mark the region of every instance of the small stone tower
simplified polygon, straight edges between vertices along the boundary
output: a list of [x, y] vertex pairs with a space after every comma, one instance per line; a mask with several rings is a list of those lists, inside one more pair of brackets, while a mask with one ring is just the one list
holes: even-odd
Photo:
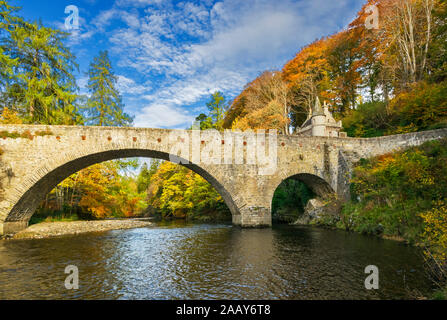
[[328, 108], [328, 107], [325, 101], [323, 108], [322, 107], [319, 98], [317, 97], [315, 105], [309, 113], [308, 119], [304, 123], [297, 133], [303, 135], [309, 136], [328, 137], [345, 137], [347, 136], [345, 132], [342, 132], [342, 121], [336, 122]]

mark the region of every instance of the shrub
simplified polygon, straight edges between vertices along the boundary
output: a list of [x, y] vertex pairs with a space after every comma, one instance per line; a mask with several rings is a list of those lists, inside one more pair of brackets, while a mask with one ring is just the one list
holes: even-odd
[[447, 219], [446, 206], [439, 205], [439, 201], [444, 201], [447, 197], [447, 138], [443, 140], [428, 142], [420, 146], [396, 153], [384, 155], [367, 160], [361, 160], [354, 169], [351, 190], [354, 200], [344, 205], [338, 226], [342, 228], [368, 234], [394, 236], [402, 237], [411, 243], [427, 242], [440, 248], [442, 252], [446, 252], [447, 242], [447, 220], [435, 226], [428, 224], [438, 221], [442, 218]]
[[390, 117], [387, 111], [385, 102], [368, 102], [358, 106], [356, 110], [352, 110], [343, 120], [343, 126], [350, 137], [368, 137], [383, 136], [385, 132], [389, 127]]

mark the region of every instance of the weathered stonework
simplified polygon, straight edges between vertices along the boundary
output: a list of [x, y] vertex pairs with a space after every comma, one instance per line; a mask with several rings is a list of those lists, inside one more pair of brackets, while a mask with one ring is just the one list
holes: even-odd
[[[47, 193], [66, 178], [80, 170], [96, 163], [115, 159], [133, 157], [146, 157], [168, 160], [173, 146], [168, 136], [181, 131], [157, 129], [51, 126], [0, 125], [0, 131], [24, 133], [27, 129], [32, 133], [49, 129], [53, 135], [43, 136], [36, 136], [32, 139], [22, 138], [13, 138], [0, 139], [0, 147], [3, 152], [0, 158], [0, 235], [14, 233], [25, 228], [29, 220]], [[291, 177], [302, 180], [319, 196], [323, 197], [329, 193], [336, 193], [340, 199], [348, 198], [350, 170], [352, 163], [360, 159], [387, 153], [399, 149], [421, 144], [425, 141], [447, 137], [447, 129], [368, 139], [292, 136], [277, 136], [277, 168], [271, 175], [259, 175], [259, 166], [254, 164], [209, 164], [198, 162], [185, 165], [208, 181], [222, 196], [232, 213], [234, 224], [244, 227], [271, 226], [271, 204], [274, 192], [281, 182]], [[198, 148], [206, 148], [208, 133], [204, 132]], [[240, 137], [241, 133], [231, 133], [224, 139]], [[222, 145], [231, 146], [230, 141], [222, 141]], [[198, 147], [189, 141], [191, 150]], [[187, 135], [195, 134], [188, 130]]]

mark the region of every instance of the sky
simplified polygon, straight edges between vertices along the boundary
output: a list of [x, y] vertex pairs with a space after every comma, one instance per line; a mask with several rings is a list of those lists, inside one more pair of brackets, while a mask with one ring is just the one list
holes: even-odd
[[[229, 102], [243, 90], [244, 86], [264, 71], [281, 69], [301, 48], [317, 39], [334, 33], [346, 27], [354, 18], [365, 0], [219, 0], [187, 1], [151, 0], [10, 0], [11, 4], [21, 6], [20, 15], [31, 21], [42, 21], [44, 25], [58, 28], [71, 33], [67, 43], [75, 55], [81, 71], [75, 76], [83, 94], [88, 80], [86, 74], [90, 63], [100, 50], [108, 50], [115, 73], [118, 77], [118, 88], [123, 97], [126, 112], [135, 117], [133, 126], [140, 127], [182, 129], [189, 128], [197, 115], [207, 112], [206, 103], [214, 91], [221, 91]], [[65, 21], [70, 14], [65, 12], [66, 6], [76, 6], [79, 11], [79, 30], [66, 30]]]

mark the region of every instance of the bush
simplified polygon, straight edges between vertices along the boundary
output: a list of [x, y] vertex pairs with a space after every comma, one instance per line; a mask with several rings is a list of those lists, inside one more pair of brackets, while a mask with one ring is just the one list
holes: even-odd
[[[401, 128], [404, 127], [412, 126], [418, 130], [425, 130], [430, 128], [434, 128], [445, 125], [447, 122], [447, 82], [443, 82], [436, 84], [430, 84], [424, 81], [421, 81], [405, 92], [402, 92], [393, 99], [390, 104], [390, 111], [397, 116], [398, 121], [397, 126]], [[394, 133], [396, 132], [390, 129], [390, 133]]]
[[355, 168], [351, 188], [353, 200], [344, 205], [338, 226], [345, 229], [367, 234], [393, 236], [402, 237], [411, 243], [428, 242], [433, 245], [437, 244], [444, 253], [447, 246], [447, 230], [444, 225], [445, 221], [434, 226], [429, 223], [440, 222], [440, 218], [447, 216], [447, 212], [442, 211], [446, 206], [439, 206], [440, 201], [447, 198], [447, 138], [439, 141], [434, 141], [397, 153], [384, 155], [367, 160], [360, 161]]
[[388, 107], [385, 102], [373, 102], [363, 103], [346, 115], [343, 120], [343, 124], [346, 131], [350, 137], [372, 137], [413, 132], [424, 130], [432, 130], [447, 127], [447, 81], [435, 84], [422, 81], [413, 85], [409, 90], [399, 93], [390, 101]]
[[386, 104], [383, 102], [368, 102], [358, 106], [356, 110], [352, 110], [343, 120], [343, 123], [345, 130], [350, 137], [370, 137], [383, 136], [385, 132], [389, 129], [390, 118], [386, 108]]

